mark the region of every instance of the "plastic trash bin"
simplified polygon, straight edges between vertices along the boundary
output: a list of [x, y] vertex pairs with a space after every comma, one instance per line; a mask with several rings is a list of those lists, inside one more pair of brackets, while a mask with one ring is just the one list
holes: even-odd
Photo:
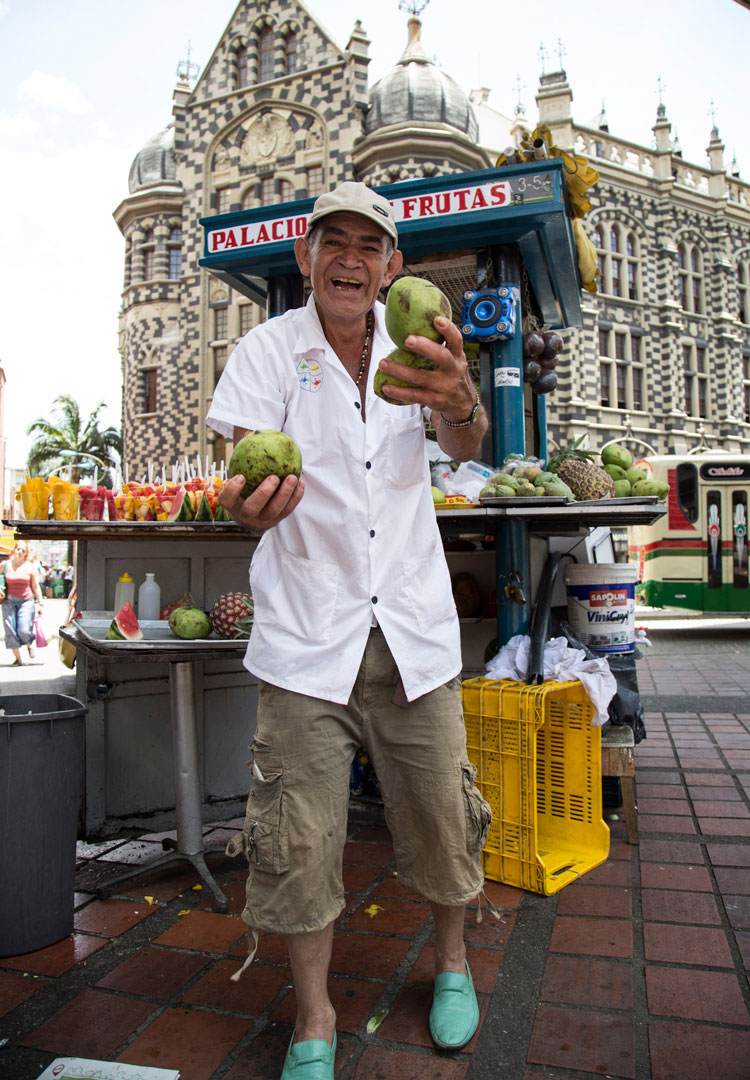
[[87, 710], [77, 699], [59, 694], [0, 695], [0, 881], [2, 885], [2, 903], [0, 907], [0, 958], [38, 950], [65, 938], [73, 929], [75, 870], [78, 815], [81, 802], [84, 752], [84, 717]]

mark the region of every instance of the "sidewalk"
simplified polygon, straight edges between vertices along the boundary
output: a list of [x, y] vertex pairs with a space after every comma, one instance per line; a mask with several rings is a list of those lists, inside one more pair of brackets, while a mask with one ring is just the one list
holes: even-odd
[[[502, 918], [466, 919], [469, 959], [480, 1001], [481, 1029], [466, 1049], [453, 1054], [434, 1051], [426, 1026], [431, 990], [432, 925], [427, 905], [397, 881], [388, 832], [376, 821], [352, 821], [345, 857], [346, 908], [339, 921], [331, 968], [339, 1035], [336, 1076], [342, 1080], [527, 1080], [605, 1076], [633, 1080], [747, 1080], [750, 1075], [750, 837], [750, 633], [747, 628], [658, 627], [654, 621], [638, 669], [649, 737], [636, 750], [641, 847], [628, 846], [618, 811], [604, 810], [612, 831], [611, 858], [603, 865], [549, 899], [494, 883], [487, 889]], [[69, 939], [33, 954], [0, 960], [0, 1077], [4, 1080], [34, 1080], [54, 1056], [73, 1055], [180, 1069], [182, 1080], [278, 1080], [292, 1027], [294, 996], [282, 938], [262, 934], [258, 958], [238, 983], [228, 980], [246, 953], [241, 919], [244, 870], [219, 854], [208, 861], [230, 900], [229, 915], [218, 914], [187, 862], [130, 880], [112, 900], [98, 901], [93, 888], [132, 864], [147, 865], [162, 853], [161, 837], [154, 834], [79, 845], [75, 932]], [[3, 673], [3, 693], [17, 677], [30, 692], [32, 668]], [[206, 836], [219, 841], [242, 822], [205, 825]]]

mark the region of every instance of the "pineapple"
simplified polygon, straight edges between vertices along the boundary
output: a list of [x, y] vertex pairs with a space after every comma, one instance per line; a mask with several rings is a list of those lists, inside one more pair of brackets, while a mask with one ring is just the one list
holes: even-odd
[[219, 637], [225, 639], [245, 639], [249, 638], [253, 620], [253, 600], [250, 594], [235, 592], [230, 592], [219, 597], [213, 606], [210, 616], [211, 622], [214, 630]]
[[598, 456], [597, 451], [581, 449], [581, 444], [586, 436], [582, 436], [562, 449], [549, 460], [548, 468], [559, 476], [572, 490], [577, 501], [583, 501], [614, 497], [614, 481], [604, 469], [595, 464], [593, 459]]

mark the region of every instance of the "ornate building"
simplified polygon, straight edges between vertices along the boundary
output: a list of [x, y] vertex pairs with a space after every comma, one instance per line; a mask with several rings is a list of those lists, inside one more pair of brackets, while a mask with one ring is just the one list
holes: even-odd
[[[228, 448], [205, 428], [204, 417], [217, 380], [236, 341], [264, 316], [259, 307], [197, 267], [202, 251], [201, 216], [311, 197], [349, 178], [378, 185], [412, 177], [487, 168], [527, 123], [519, 106], [511, 119], [490, 107], [486, 90], [468, 95], [428, 59], [420, 42], [420, 20], [410, 17], [407, 47], [394, 67], [368, 90], [368, 39], [357, 21], [345, 50], [340, 48], [297, 0], [241, 0], [195, 87], [181, 79], [174, 93], [172, 124], [148, 141], [132, 163], [127, 196], [114, 213], [127, 245], [119, 340], [124, 372], [124, 457], [134, 476], [145, 472], [148, 459], [158, 465], [188, 456], [221, 460]], [[537, 97], [539, 121], [550, 125], [555, 143], [589, 157], [601, 175], [584, 224], [600, 250], [600, 293], [583, 295], [584, 327], [568, 333], [558, 390], [548, 398], [552, 434], [560, 443], [587, 431], [594, 446], [622, 433], [626, 414], [634, 432], [658, 450], [684, 450], [704, 436], [712, 445], [750, 449], [750, 186], [723, 165], [723, 146], [714, 127], [708, 149], [708, 168], [683, 162], [662, 105], [654, 127], [655, 147], [647, 148], [611, 136], [603, 113], [591, 127], [575, 124], [571, 114], [572, 94], [564, 72], [543, 75]]]

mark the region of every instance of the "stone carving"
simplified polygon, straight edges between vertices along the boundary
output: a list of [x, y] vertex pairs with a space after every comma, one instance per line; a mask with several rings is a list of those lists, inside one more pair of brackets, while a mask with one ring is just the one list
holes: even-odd
[[323, 140], [323, 134], [319, 126], [313, 126], [308, 130], [306, 138], [306, 148], [309, 149], [321, 147]]
[[254, 121], [247, 131], [241, 147], [241, 164], [245, 165], [259, 161], [268, 162], [293, 152], [295, 144], [294, 133], [286, 120], [274, 113], [268, 112]]
[[221, 145], [217, 150], [214, 157], [214, 173], [226, 172], [230, 167], [230, 152], [225, 146]]
[[209, 280], [209, 298], [210, 302], [214, 302], [225, 301], [229, 299], [229, 288], [227, 284], [219, 279], [212, 276]]

